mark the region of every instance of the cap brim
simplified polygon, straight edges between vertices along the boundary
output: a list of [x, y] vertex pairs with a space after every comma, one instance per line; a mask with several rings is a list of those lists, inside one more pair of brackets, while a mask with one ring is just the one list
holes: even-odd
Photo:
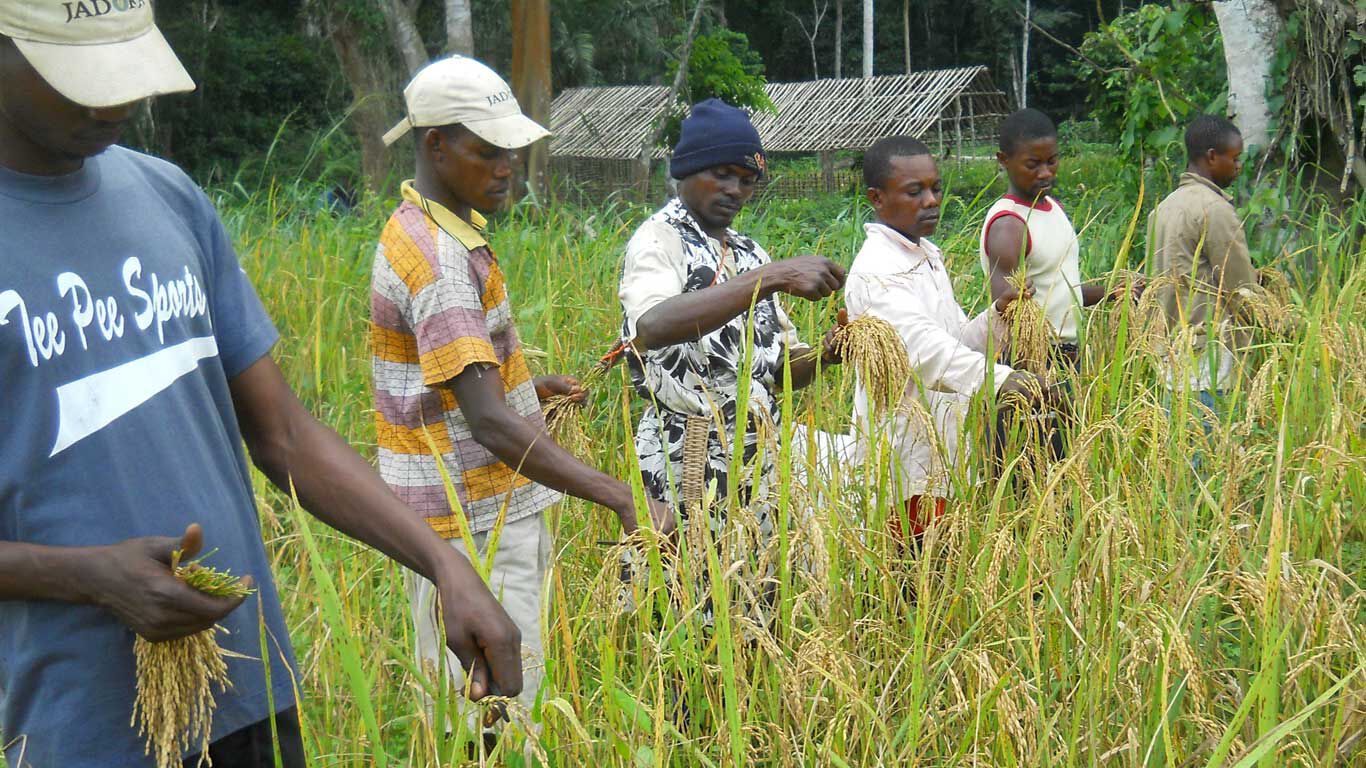
[[478, 121], [467, 121], [462, 124], [482, 139], [496, 146], [506, 149], [515, 149], [527, 146], [552, 134], [539, 124], [522, 114], [518, 113], [504, 117]]
[[390, 146], [412, 130], [412, 124], [406, 116], [382, 136], [382, 140], [385, 146]]
[[44, 80], [68, 100], [87, 107], [102, 108], [123, 105], [164, 94], [193, 91], [196, 85], [159, 30], [154, 26], [143, 34], [127, 41], [98, 44], [53, 44], [13, 38], [15, 45]]

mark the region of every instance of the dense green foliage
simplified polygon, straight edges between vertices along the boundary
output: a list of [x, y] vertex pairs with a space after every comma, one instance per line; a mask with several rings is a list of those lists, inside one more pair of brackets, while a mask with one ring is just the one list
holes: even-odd
[[[276, 144], [276, 132], [288, 121], [287, 139], [345, 124], [353, 94], [328, 39], [328, 17], [340, 14], [352, 19], [366, 36], [364, 49], [385, 77], [392, 96], [400, 91], [405, 75], [377, 0], [285, 0], [189, 0], [157, 5], [158, 18], [201, 89], [193, 95], [161, 98], [137, 131], [136, 143], [186, 166], [196, 178], [232, 181], [246, 171], [257, 177], [266, 154], [272, 152], [273, 168], [295, 174], [338, 179], [359, 169], [358, 142], [346, 136], [331, 136], [323, 157], [307, 137]], [[572, 86], [626, 83], [667, 83], [694, 4], [688, 0], [556, 0], [552, 10], [552, 75], [555, 92]], [[709, 0], [703, 23], [716, 55], [734, 51], [739, 64], [714, 58], [697, 93], [752, 92], [758, 72], [774, 83], [811, 78], [810, 50], [796, 19], [812, 25], [816, 10], [824, 8], [823, 22], [815, 43], [821, 77], [833, 76], [835, 55], [834, 0], [765, 0], [751, 4]], [[1009, 93], [1021, 45], [1023, 1], [1003, 0], [965, 4], [948, 0], [909, 1], [910, 61], [915, 70], [977, 64], [989, 66], [999, 87]], [[1034, 32], [1030, 55], [1030, 102], [1061, 117], [1086, 114], [1087, 77], [1066, 49]], [[1120, 12], [1120, 0], [1068, 0], [1034, 5], [1032, 19], [1042, 28], [1071, 46]], [[475, 54], [506, 75], [511, 65], [511, 23], [507, 0], [472, 0]], [[881, 2], [876, 5], [875, 72], [904, 72], [902, 3]], [[841, 55], [844, 77], [857, 76], [861, 66], [861, 7], [853, 0], [844, 0]], [[416, 2], [416, 21], [429, 57], [445, 52], [444, 7], [438, 0]], [[746, 72], [737, 80], [717, 80], [717, 74]]]
[[1200, 113], [1221, 114], [1227, 97], [1224, 57], [1210, 54], [1220, 48], [1219, 31], [1212, 11], [1205, 5], [1177, 2], [1169, 6], [1146, 4], [1087, 35], [1080, 51], [1087, 57], [1079, 62], [1079, 69], [1089, 86], [1093, 115], [1109, 135], [1118, 135], [1120, 151], [1133, 160], [1151, 156], [1173, 167], [1184, 166], [1183, 130], [1193, 116]]
[[[729, 104], [755, 110], [772, 110], [773, 106], [765, 91], [764, 65], [758, 54], [749, 48], [747, 38], [742, 34], [723, 28], [715, 28], [693, 40], [683, 85], [668, 119], [662, 139], [663, 145], [672, 147], [677, 141], [682, 122], [690, 105], [711, 98], [717, 98]], [[669, 69], [670, 80], [676, 76], [679, 63], [673, 62]], [[681, 39], [675, 42], [681, 46]]]

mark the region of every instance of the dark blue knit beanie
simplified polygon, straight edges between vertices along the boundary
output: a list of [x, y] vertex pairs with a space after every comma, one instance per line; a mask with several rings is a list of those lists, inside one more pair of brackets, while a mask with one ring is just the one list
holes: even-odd
[[762, 175], [766, 170], [766, 159], [759, 135], [745, 112], [718, 99], [712, 98], [694, 105], [689, 116], [681, 124], [680, 138], [673, 150], [670, 171], [673, 178], [681, 179], [712, 167], [735, 164], [748, 168]]

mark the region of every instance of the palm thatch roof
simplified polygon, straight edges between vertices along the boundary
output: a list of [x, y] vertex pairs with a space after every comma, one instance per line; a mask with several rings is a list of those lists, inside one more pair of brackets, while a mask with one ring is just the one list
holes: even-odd
[[[976, 136], [979, 120], [991, 126], [1010, 110], [1009, 100], [994, 84], [986, 67], [978, 66], [897, 75], [770, 84], [765, 87], [776, 112], [760, 112], [753, 117], [767, 151], [801, 153], [865, 148], [881, 136], [900, 134], [930, 139], [959, 138], [965, 130]], [[552, 104], [551, 128], [554, 134], [550, 149], [553, 156], [627, 159], [639, 157], [643, 144], [667, 107], [667, 86], [612, 86], [567, 89]], [[654, 148], [654, 157], [664, 157], [663, 148]]]

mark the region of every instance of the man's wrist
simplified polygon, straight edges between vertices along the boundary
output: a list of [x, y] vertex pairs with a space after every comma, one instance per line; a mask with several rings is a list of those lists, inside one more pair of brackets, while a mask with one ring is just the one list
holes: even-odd
[[787, 293], [787, 287], [782, 277], [783, 271], [780, 264], [771, 262], [752, 272], [759, 286], [759, 293], [758, 298], [763, 299], [779, 293]]
[[624, 483], [619, 483], [619, 488], [614, 489], [604, 505], [611, 509], [617, 514], [623, 525], [628, 526], [636, 520], [636, 511], [634, 494], [630, 486]]

